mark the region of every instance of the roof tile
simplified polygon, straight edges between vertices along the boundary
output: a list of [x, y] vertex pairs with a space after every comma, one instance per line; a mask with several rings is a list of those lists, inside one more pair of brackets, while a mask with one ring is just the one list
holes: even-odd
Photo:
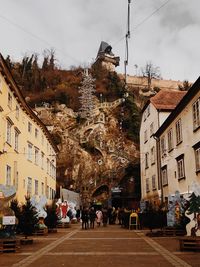
[[165, 90], [161, 90], [154, 96], [150, 98], [150, 102], [154, 105], [156, 109], [169, 110], [173, 110], [177, 105], [183, 97], [187, 92], [188, 91], [179, 91]]

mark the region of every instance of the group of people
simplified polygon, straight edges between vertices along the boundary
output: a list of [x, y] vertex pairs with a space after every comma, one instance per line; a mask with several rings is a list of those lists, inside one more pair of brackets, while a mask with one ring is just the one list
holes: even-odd
[[88, 208], [86, 207], [85, 206], [81, 212], [82, 229], [85, 229], [94, 228], [96, 222], [98, 227], [102, 225], [105, 226], [108, 224], [118, 224], [122, 225], [123, 218], [123, 214], [124, 210], [120, 208], [115, 209], [115, 207], [111, 207], [105, 208], [107, 207], [99, 208], [95, 209], [94, 207]]

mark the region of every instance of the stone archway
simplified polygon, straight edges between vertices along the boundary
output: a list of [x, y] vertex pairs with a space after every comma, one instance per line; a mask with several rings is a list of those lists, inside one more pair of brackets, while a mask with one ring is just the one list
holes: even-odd
[[109, 194], [110, 190], [108, 185], [104, 184], [105, 185], [102, 185], [96, 188], [93, 192], [91, 196], [93, 200], [97, 201], [98, 202], [102, 202], [102, 203], [108, 200], [109, 196]]

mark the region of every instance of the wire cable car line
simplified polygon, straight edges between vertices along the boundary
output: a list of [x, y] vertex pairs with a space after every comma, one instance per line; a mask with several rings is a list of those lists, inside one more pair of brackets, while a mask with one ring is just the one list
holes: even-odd
[[81, 64], [81, 62], [73, 57], [67, 54], [60, 49], [53, 45], [51, 43], [35, 34], [26, 29], [20, 25], [14, 22], [8, 18], [4, 16], [1, 14], [0, 13], [0, 18], [3, 20], [16, 27], [25, 33], [29, 35], [33, 38], [51, 47], [55, 47], [57, 51], [58, 51], [64, 56], [68, 58], [69, 58], [77, 63]]
[[[142, 25], [154, 15], [158, 12], [172, 0], [168, 0], [161, 5], [161, 6], [156, 9], [150, 14], [146, 17], [140, 22], [131, 30], [130, 31], [131, 34], [133, 32]], [[114, 47], [119, 44], [122, 40], [126, 38], [126, 34], [125, 36], [123, 36], [117, 41], [113, 44], [113, 48]]]

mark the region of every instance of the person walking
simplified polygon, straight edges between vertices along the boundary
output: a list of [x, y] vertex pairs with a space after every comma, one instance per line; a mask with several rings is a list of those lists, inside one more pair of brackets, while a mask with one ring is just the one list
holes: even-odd
[[106, 207], [105, 206], [102, 210], [103, 220], [102, 218], [103, 222], [103, 226], [106, 227], [108, 222], [108, 211]]
[[94, 224], [95, 220], [97, 217], [96, 213], [94, 209], [94, 207], [91, 207], [90, 211], [89, 212], [90, 227], [91, 228], [95, 229], [94, 228]]
[[97, 225], [100, 227], [102, 221], [103, 215], [101, 210], [99, 208], [96, 212], [97, 220]]
[[81, 217], [82, 223], [82, 229], [86, 229], [84, 230], [88, 229], [88, 225], [89, 215], [88, 208], [84, 207], [82, 211]]

